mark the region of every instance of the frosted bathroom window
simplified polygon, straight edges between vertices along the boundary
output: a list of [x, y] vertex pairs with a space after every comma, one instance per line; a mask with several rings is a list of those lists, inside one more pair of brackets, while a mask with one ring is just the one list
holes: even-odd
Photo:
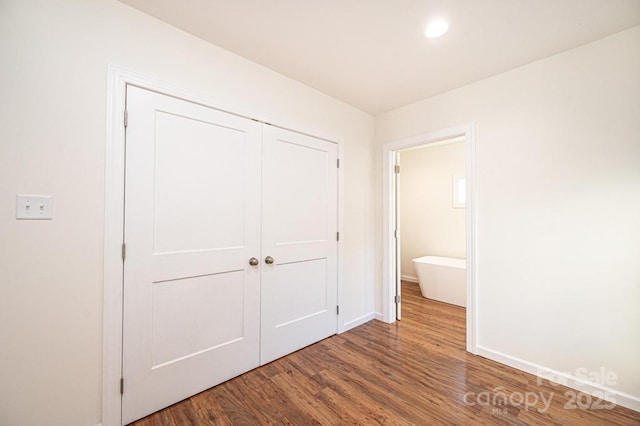
[[466, 182], [464, 177], [460, 176], [453, 176], [453, 208], [465, 208], [466, 198]]

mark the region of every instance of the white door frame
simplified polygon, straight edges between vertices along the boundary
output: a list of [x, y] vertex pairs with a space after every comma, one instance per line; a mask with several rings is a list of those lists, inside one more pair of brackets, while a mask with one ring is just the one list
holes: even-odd
[[[124, 232], [125, 135], [124, 118], [127, 85], [133, 85], [195, 103], [328, 141], [338, 145], [338, 157], [343, 158], [344, 148], [341, 138], [314, 129], [310, 130], [297, 124], [282, 119], [274, 120], [269, 117], [241, 107], [235, 104], [205, 97], [200, 95], [166, 83], [159, 79], [110, 64], [108, 70], [105, 170], [104, 252], [102, 383], [102, 426], [122, 426], [122, 400], [120, 392], [120, 381], [122, 369], [122, 351], [123, 277], [124, 271], [121, 250]], [[344, 168], [341, 162], [338, 172], [338, 230], [343, 236], [344, 210]], [[342, 238], [338, 243], [338, 305], [341, 300], [341, 288], [343, 273]], [[338, 314], [338, 333], [345, 331], [342, 316]]]
[[477, 316], [476, 240], [476, 225], [475, 156], [475, 123], [468, 124], [385, 143], [383, 145], [382, 161], [383, 183], [383, 294], [382, 302], [384, 322], [393, 323], [396, 319], [396, 306], [394, 302], [395, 290], [395, 271], [394, 264], [395, 260], [394, 227], [395, 220], [394, 167], [394, 153], [399, 150], [433, 143], [461, 136], [465, 138], [466, 158], [466, 249], [467, 295], [466, 320], [467, 321], [466, 344], [467, 351], [476, 354]]
[[399, 172], [394, 170], [401, 167], [401, 157], [399, 151], [392, 151], [392, 159], [394, 171], [392, 192], [392, 196], [394, 200], [392, 207], [393, 209], [391, 218], [392, 222], [391, 227], [394, 229], [392, 242], [393, 246], [393, 251], [392, 255], [394, 259], [393, 264], [393, 273], [395, 284], [394, 296], [398, 296], [398, 302], [394, 300], [395, 320], [402, 320], [402, 305], [401, 266], [400, 268], [402, 254], [401, 245], [401, 238], [402, 232], [400, 219], [401, 213], [401, 200], [399, 192], [401, 185], [401, 176]]

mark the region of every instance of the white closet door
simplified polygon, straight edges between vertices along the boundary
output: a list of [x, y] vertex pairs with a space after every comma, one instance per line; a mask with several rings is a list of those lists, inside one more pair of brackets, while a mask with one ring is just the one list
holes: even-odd
[[[262, 245], [261, 364], [266, 363], [327, 337], [337, 332], [337, 170], [337, 148], [336, 144], [266, 125], [263, 129], [263, 152]], [[273, 259], [273, 263], [266, 262], [267, 255]]]
[[127, 93], [128, 125], [126, 133], [126, 169], [124, 294], [123, 369], [124, 382], [123, 421], [128, 423], [258, 366], [259, 358], [260, 266], [249, 266], [249, 258], [260, 256], [261, 127], [259, 123], [178, 99], [130, 86]]

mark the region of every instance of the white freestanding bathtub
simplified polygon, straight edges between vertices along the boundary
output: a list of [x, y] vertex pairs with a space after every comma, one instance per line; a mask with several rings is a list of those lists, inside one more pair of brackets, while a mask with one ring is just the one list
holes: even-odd
[[413, 260], [417, 275], [421, 292], [423, 297], [456, 305], [466, 307], [466, 260], [462, 259], [432, 256], [424, 256]]

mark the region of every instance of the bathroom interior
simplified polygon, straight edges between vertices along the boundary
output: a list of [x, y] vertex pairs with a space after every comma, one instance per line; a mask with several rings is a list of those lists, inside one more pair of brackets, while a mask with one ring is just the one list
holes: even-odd
[[465, 161], [465, 141], [463, 136], [398, 151], [401, 168], [398, 185], [398, 198], [400, 234], [400, 273], [403, 295], [408, 293], [422, 296], [415, 299], [425, 303], [436, 302], [456, 306], [465, 311], [467, 294], [466, 263]]

